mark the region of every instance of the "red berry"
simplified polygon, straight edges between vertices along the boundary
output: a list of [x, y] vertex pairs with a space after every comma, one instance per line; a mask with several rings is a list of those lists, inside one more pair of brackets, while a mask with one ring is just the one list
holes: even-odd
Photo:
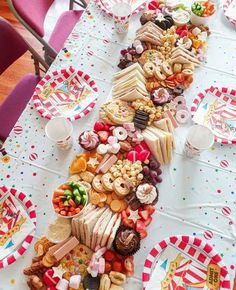
[[121, 216], [122, 220], [123, 220], [128, 218], [127, 214], [125, 210], [124, 210], [121, 212]]
[[146, 231], [146, 227], [145, 223], [141, 220], [137, 220], [136, 225], [136, 231], [140, 233], [143, 231]]
[[97, 121], [94, 125], [94, 131], [96, 131], [96, 132], [104, 130], [104, 128], [105, 124], [103, 122], [99, 121]]
[[126, 212], [127, 216], [130, 216], [130, 213], [131, 209], [129, 205], [126, 209]]
[[110, 130], [110, 126], [106, 124], [104, 125], [104, 129], [102, 130], [107, 131], [109, 132]]
[[152, 221], [153, 220], [152, 217], [149, 217], [148, 219], [144, 221], [144, 222], [146, 226], [147, 227]]
[[106, 143], [107, 140], [109, 136], [109, 133], [106, 131], [100, 131], [98, 132], [97, 133], [99, 137], [100, 141], [100, 142], [105, 143]]
[[182, 38], [188, 35], [188, 32], [185, 30], [180, 33], [180, 38]]
[[113, 270], [117, 272], [121, 272], [122, 270], [122, 263], [119, 261], [115, 261], [113, 264]]
[[134, 221], [127, 218], [125, 219], [123, 219], [122, 222], [124, 225], [129, 227], [134, 228], [135, 226], [134, 222], [132, 222]]
[[107, 250], [104, 255], [105, 260], [109, 262], [113, 261], [115, 257], [115, 253], [113, 251], [109, 250]]
[[133, 259], [131, 257], [127, 257], [126, 259], [125, 257], [124, 263], [124, 267], [127, 272], [133, 272], [134, 270], [134, 266]]
[[110, 263], [109, 262], [105, 262], [105, 273], [109, 273], [111, 271], [112, 267]]
[[144, 208], [146, 210], [149, 212], [149, 216], [151, 216], [155, 211], [155, 207], [151, 205], [145, 205]]
[[144, 220], [146, 221], [149, 217], [149, 213], [148, 210], [144, 210], [139, 212], [139, 216]]
[[147, 231], [141, 231], [140, 234], [141, 240], [142, 240], [146, 238], [148, 234], [147, 235]]

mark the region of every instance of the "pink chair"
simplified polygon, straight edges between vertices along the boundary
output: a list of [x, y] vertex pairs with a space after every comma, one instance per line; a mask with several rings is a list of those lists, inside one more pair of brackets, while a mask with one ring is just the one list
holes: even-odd
[[0, 75], [12, 64], [19, 58], [28, 50], [30, 51], [34, 60], [35, 68], [35, 74], [27, 74], [19, 81], [11, 92], [6, 98], [4, 102], [0, 106], [0, 138], [3, 142], [8, 136], [32, 95], [34, 91], [36, 86], [40, 79], [40, 64], [44, 67], [44, 71], [49, 68], [46, 63], [36, 52], [18, 33], [4, 18], [0, 17]]
[[79, 20], [84, 10], [72, 10], [74, 2], [79, 5], [84, 9], [87, 5], [85, 0], [70, 0], [69, 11], [64, 12], [59, 18], [49, 38], [48, 42], [43, 39], [45, 34], [44, 29], [44, 21], [47, 13], [54, 0], [7, 0], [10, 8], [13, 13], [20, 23], [24, 25], [26, 29], [30, 31], [42, 44], [45, 51], [45, 60], [50, 64], [63, 46], [64, 43], [73, 29], [75, 25]]

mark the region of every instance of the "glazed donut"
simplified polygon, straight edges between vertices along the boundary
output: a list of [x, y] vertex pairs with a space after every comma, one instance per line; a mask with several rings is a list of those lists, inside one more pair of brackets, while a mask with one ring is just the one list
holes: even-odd
[[113, 271], [112, 270], [109, 274], [109, 278], [111, 279], [111, 282], [119, 286], [124, 284], [126, 281], [126, 275], [123, 274], [119, 272]]
[[113, 183], [113, 189], [118, 196], [120, 197], [124, 197], [129, 194], [130, 190], [129, 186], [128, 185], [122, 177], [119, 177], [115, 179]]
[[164, 81], [166, 79], [166, 75], [161, 71], [159, 67], [156, 67], [156, 68], [154, 72], [155, 77], [159, 80], [162, 81]]
[[177, 122], [183, 124], [187, 122], [190, 116], [190, 113], [188, 111], [184, 110], [180, 110], [176, 112], [175, 119], [176, 117]]
[[167, 76], [173, 75], [173, 71], [171, 65], [167, 62], [163, 62], [161, 66], [161, 69], [163, 73]]
[[177, 105], [186, 105], [186, 99], [182, 96], [178, 96], [172, 101]]
[[183, 71], [182, 69], [182, 74], [185, 76], [189, 76], [193, 75], [193, 70], [189, 69], [184, 69]]
[[147, 78], [155, 76], [154, 75], [155, 67], [157, 67], [153, 64], [155, 63], [150, 62], [146, 62], [143, 67], [143, 68], [145, 75]]
[[124, 128], [120, 126], [118, 128], [117, 126], [114, 130], [113, 128], [113, 136], [115, 136], [119, 141], [123, 141], [127, 139], [128, 135], [127, 130]]
[[176, 73], [181, 73], [182, 71], [182, 64], [176, 63], [175, 63], [173, 67], [173, 72]]

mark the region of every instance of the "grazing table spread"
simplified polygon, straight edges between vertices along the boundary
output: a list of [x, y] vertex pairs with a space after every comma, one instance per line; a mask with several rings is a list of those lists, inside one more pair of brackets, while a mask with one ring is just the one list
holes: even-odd
[[[35, 253], [31, 242], [33, 236], [35, 242], [46, 233], [49, 222], [54, 220], [57, 207], [57, 194], [64, 189], [64, 195], [70, 195], [70, 203], [78, 202], [79, 207], [72, 213], [76, 214], [86, 206], [87, 197], [81, 188], [73, 183], [65, 185], [69, 174], [77, 173], [73, 168], [83, 167], [88, 156], [80, 147], [88, 150], [85, 131], [94, 130], [92, 136], [96, 141], [93, 148], [99, 149], [100, 155], [109, 153], [108, 158], [114, 157], [116, 138], [122, 141], [122, 136], [126, 131], [114, 129], [107, 148], [103, 143], [105, 129], [98, 129], [104, 124], [95, 122], [100, 118], [111, 123], [126, 117], [118, 113], [113, 115], [109, 114], [110, 105], [101, 106], [115, 95], [117, 104], [121, 101], [118, 86], [123, 75], [115, 72], [121, 71], [116, 67], [120, 63], [121, 49], [123, 56], [127, 53], [127, 48], [136, 40], [143, 36], [135, 32], [140, 28], [140, 11], [131, 16], [128, 34], [120, 35], [114, 31], [114, 19], [101, 10], [95, 1], [91, 1], [81, 20], [75, 27], [50, 69], [50, 73], [64, 69], [68, 72], [76, 70], [90, 85], [87, 90], [93, 89], [93, 103], [87, 111], [72, 112], [74, 144], [68, 151], [59, 150], [45, 135], [45, 126], [51, 115], [37, 104], [37, 95], [30, 101], [12, 131], [0, 153], [0, 179], [1, 193], [12, 193], [3, 201], [9, 206], [21, 210], [22, 216], [18, 218], [18, 211], [12, 214], [18, 222], [14, 224], [15, 244], [23, 243], [22, 235], [27, 236], [19, 251], [14, 254], [10, 259], [0, 263], [0, 290], [21, 289], [28, 289], [22, 270], [30, 265]], [[194, 245], [205, 250], [205, 255], [197, 251], [199, 263], [209, 263], [209, 259], [216, 255], [219, 268], [226, 266], [228, 274], [223, 275], [225, 280], [230, 279], [231, 287], [227, 281], [220, 289], [232, 289], [236, 268], [236, 159], [235, 139], [224, 136], [213, 127], [216, 137], [214, 147], [191, 159], [185, 157], [183, 151], [186, 135], [191, 123], [190, 120], [176, 129], [174, 134], [175, 144], [170, 146], [175, 148], [171, 158], [170, 150], [157, 158], [161, 158], [162, 182], [157, 184], [159, 199], [155, 205], [156, 211], [149, 216], [144, 216], [151, 208], [146, 207], [138, 213], [133, 209], [132, 214], [139, 214], [134, 219], [143, 220], [136, 227], [136, 231], [130, 228], [134, 241], [142, 239], [139, 251], [135, 253], [139, 247], [130, 250], [129, 255], [134, 254], [134, 274], [125, 285], [125, 289], [152, 289], [152, 285], [159, 276], [149, 279], [150, 270], [155, 262], [160, 272], [165, 270], [171, 254], [175, 263], [175, 271], [183, 275], [179, 266], [183, 258], [176, 249], [187, 250], [190, 257], [196, 257]], [[208, 44], [204, 62], [194, 71], [193, 82], [184, 92], [187, 106], [196, 120], [200, 120], [202, 116], [197, 109], [206, 106], [205, 94], [215, 94], [217, 98], [224, 98], [221, 93], [235, 97], [236, 93], [231, 87], [234, 83], [236, 75], [235, 60], [236, 37], [234, 28], [223, 15], [223, 10], [218, 7], [218, 11], [209, 21], [210, 35], [207, 40]], [[107, 201], [108, 195], [111, 199], [106, 211], [108, 220], [114, 218], [114, 228], [124, 203], [119, 201], [118, 195], [123, 196], [125, 188], [116, 189], [115, 194], [102, 195], [96, 193], [90, 196], [90, 211], [101, 218], [103, 199]], [[140, 115], [147, 116], [136, 102], [136, 127], [147, 130], [144, 136], [148, 145], [152, 146], [150, 136], [155, 137], [157, 130], [166, 136], [172, 135], [159, 129], [146, 129], [140, 121]], [[94, 177], [92, 185], [98, 193], [102, 185], [109, 191], [110, 182], [106, 183], [106, 160], [100, 159], [103, 165], [98, 172], [104, 175]], [[133, 221], [122, 215], [124, 225], [118, 229], [117, 235], [127, 232], [126, 225], [135, 226], [126, 221]], [[96, 247], [96, 238], [89, 241], [80, 237], [93, 251]], [[143, 79], [141, 67], [134, 66], [134, 76]], [[130, 152], [128, 160], [132, 163], [140, 152]], [[172, 54], [171, 58], [193, 57], [182, 53]], [[149, 218], [151, 222], [145, 232], [142, 226]], [[122, 255], [122, 250], [117, 243], [113, 244], [118, 253]], [[161, 82], [163, 72], [157, 71], [156, 76]], [[119, 271], [118, 263], [113, 262], [113, 271]], [[71, 238], [67, 243], [76, 245], [75, 238]], [[108, 263], [113, 252], [104, 256]], [[200, 284], [194, 284], [190, 289], [201, 288]], [[17, 199], [25, 205], [24, 211], [19, 205]], [[154, 260], [162, 252], [162, 261]], [[123, 275], [116, 278], [114, 274], [111, 280], [123, 279]], [[78, 227], [81, 221], [77, 218], [74, 227]], [[17, 229], [24, 223], [23, 230], [18, 233]], [[60, 216], [71, 214], [61, 210]], [[164, 80], [171, 87], [172, 79]], [[140, 84], [139, 92], [146, 92]], [[99, 205], [101, 210], [94, 210], [95, 205]], [[91, 175], [81, 179], [88, 181]], [[88, 252], [84, 260], [93, 254]], [[170, 274], [167, 270], [165, 282]], [[169, 67], [165, 65], [164, 70], [169, 71]], [[139, 178], [141, 171], [134, 175]], [[136, 169], [139, 170], [139, 164], [137, 160]], [[92, 160], [95, 155], [89, 153]], [[109, 244], [110, 235], [105, 244]], [[79, 234], [74, 229], [77, 239]], [[125, 95], [128, 100], [133, 97]], [[54, 253], [60, 256], [59, 250]], [[50, 114], [56, 114], [51, 109]], [[76, 191], [80, 193], [79, 200]], [[120, 178], [118, 173], [116, 181]], [[52, 206], [52, 194], [54, 197]]]

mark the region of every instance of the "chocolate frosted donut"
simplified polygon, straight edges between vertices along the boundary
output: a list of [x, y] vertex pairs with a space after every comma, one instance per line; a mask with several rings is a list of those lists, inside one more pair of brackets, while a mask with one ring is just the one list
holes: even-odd
[[140, 236], [138, 232], [131, 228], [126, 226], [120, 226], [116, 234], [115, 240], [114, 240], [113, 244], [115, 251], [119, 254], [123, 256], [130, 256], [135, 254], [140, 248]]

